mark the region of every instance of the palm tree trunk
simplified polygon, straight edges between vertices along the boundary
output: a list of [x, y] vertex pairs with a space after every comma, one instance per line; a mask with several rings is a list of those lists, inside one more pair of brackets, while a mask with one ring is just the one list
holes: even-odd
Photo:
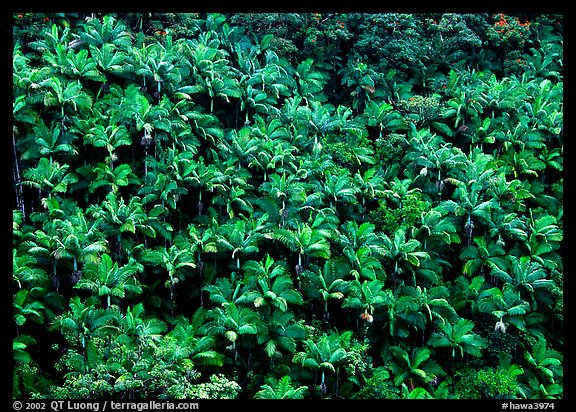
[[147, 171], [147, 147], [145, 147], [145, 151], [144, 164], [144, 170], [145, 180], [144, 180], [146, 183]]
[[13, 133], [13, 144], [14, 162], [14, 166], [16, 189], [16, 199], [17, 207], [19, 207], [22, 213], [23, 222], [25, 219], [25, 212], [23, 192], [22, 190], [20, 173], [19, 166], [18, 158], [16, 148], [15, 137]]
[[325, 372], [326, 371], [322, 370], [321, 375], [321, 388], [323, 393], [325, 394], [326, 392], [325, 376]]
[[339, 396], [338, 395], [338, 386], [339, 376], [338, 378], [339, 372], [339, 367], [336, 368], [336, 372], [335, 389], [335, 397]]
[[235, 368], [237, 352], [236, 345], [234, 341], [233, 343], [233, 348], [232, 365], [232, 377], [236, 376], [235, 375]]

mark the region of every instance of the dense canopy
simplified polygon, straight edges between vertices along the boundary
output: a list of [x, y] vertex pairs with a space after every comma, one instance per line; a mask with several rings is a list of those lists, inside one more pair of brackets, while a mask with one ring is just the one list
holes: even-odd
[[13, 398], [126, 399], [204, 398], [271, 399], [508, 398], [551, 399], [563, 397], [563, 16], [549, 14], [361, 13], [134, 13], [56, 14], [22, 13], [13, 15], [13, 355]]

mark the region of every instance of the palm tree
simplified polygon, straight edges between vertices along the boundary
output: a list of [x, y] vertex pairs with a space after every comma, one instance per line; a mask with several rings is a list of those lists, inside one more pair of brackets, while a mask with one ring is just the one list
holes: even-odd
[[558, 224], [558, 218], [543, 212], [540, 216], [535, 216], [530, 208], [530, 217], [526, 222], [526, 227], [529, 234], [527, 241], [521, 245], [521, 249], [527, 252], [531, 258], [543, 266], [548, 269], [555, 269], [561, 266], [561, 260], [558, 253], [559, 246], [563, 239], [563, 233]]
[[244, 127], [238, 131], [232, 130], [226, 134], [220, 144], [221, 152], [228, 154], [228, 157], [236, 158], [238, 162], [237, 169], [247, 168], [252, 159], [256, 158], [260, 149], [259, 145], [261, 139], [253, 135], [249, 127]]
[[142, 266], [133, 260], [123, 266], [119, 266], [118, 261], [114, 262], [108, 254], [104, 253], [101, 257], [99, 262], [87, 262], [84, 266], [83, 276], [74, 287], [80, 289], [86, 289], [94, 292], [97, 296], [106, 298], [106, 308], [110, 308], [112, 296], [120, 298], [124, 298], [127, 292], [138, 294], [142, 293], [142, 288], [135, 275], [143, 270]]
[[494, 316], [498, 321], [507, 324], [511, 324], [521, 331], [526, 331], [526, 322], [524, 315], [529, 314], [530, 304], [521, 298], [520, 293], [511, 285], [504, 285], [503, 290], [497, 287], [485, 288], [481, 290], [475, 303], [473, 304], [472, 309], [481, 313], [490, 314]]
[[537, 310], [539, 303], [547, 304], [551, 304], [551, 300], [550, 295], [545, 292], [553, 287], [554, 283], [553, 279], [547, 279], [547, 272], [543, 266], [538, 262], [533, 260], [528, 256], [517, 257], [513, 255], [507, 255], [503, 262], [495, 263], [491, 263], [491, 274], [501, 280], [507, 285], [510, 285], [518, 291], [523, 299], [531, 302], [533, 310]]
[[259, 330], [260, 319], [257, 313], [246, 307], [242, 307], [238, 308], [233, 302], [226, 302], [221, 306], [210, 310], [209, 315], [211, 320], [207, 327], [208, 333], [212, 335], [222, 335], [232, 344], [232, 374], [236, 374], [236, 362], [239, 349], [237, 345], [238, 338], [248, 335], [256, 335]]
[[384, 199], [385, 199], [397, 208], [401, 208], [404, 204], [404, 200], [409, 196], [421, 193], [421, 189], [416, 187], [412, 187], [413, 180], [408, 178], [400, 180], [397, 176], [394, 176], [392, 180], [388, 182], [388, 188], [384, 189], [382, 194]]
[[293, 387], [290, 376], [286, 375], [278, 380], [274, 378], [270, 378], [266, 384], [261, 385], [260, 389], [254, 396], [255, 399], [304, 399], [304, 396], [308, 393], [308, 388], [304, 386], [300, 386], [296, 388]]
[[[190, 75], [189, 63], [186, 59], [178, 60], [177, 55], [184, 53], [183, 46], [184, 40], [180, 39], [174, 42], [171, 35], [167, 35], [164, 42], [155, 42], [144, 45], [140, 47], [132, 47], [127, 50], [135, 74], [142, 77], [142, 87], [159, 100], [162, 93], [162, 85], [164, 82], [166, 91], [170, 93], [179, 86], [182, 80]], [[147, 83], [148, 78], [150, 82], [149, 87]]]
[[[330, 182], [326, 182], [326, 173], [336, 169], [335, 163], [332, 157], [328, 153], [320, 152], [312, 153], [312, 156], [307, 156], [300, 160], [298, 167], [297, 174], [301, 175], [303, 178], [313, 182], [316, 187], [321, 187], [325, 183], [329, 185], [331, 183], [335, 186], [338, 182], [336, 177]], [[346, 175], [346, 183], [351, 184], [349, 177], [349, 172], [342, 170], [342, 176]], [[306, 143], [298, 141], [298, 142], [293, 143], [299, 147], [300, 147]], [[345, 187], [339, 186], [340, 189], [346, 188], [350, 189], [350, 187], [346, 186]], [[303, 148], [299, 149], [303, 151], [307, 149]], [[333, 186], [333, 189], [337, 190], [337, 188]], [[345, 191], [343, 196], [347, 196]], [[321, 192], [318, 196], [322, 196]]]
[[61, 127], [57, 122], [47, 126], [41, 118], [39, 122], [32, 127], [33, 134], [31, 136], [30, 143], [21, 156], [21, 160], [37, 159], [41, 157], [48, 157], [51, 162], [54, 155], [64, 157], [78, 154], [78, 151], [72, 143], [73, 136], [70, 134], [62, 133]]
[[524, 180], [530, 179], [529, 176], [533, 176], [535, 178], [539, 177], [539, 173], [546, 168], [545, 163], [536, 157], [532, 150], [522, 150], [517, 152], [515, 151], [501, 157], [501, 162], [506, 175], [511, 175], [515, 179], [520, 179]]
[[185, 41], [182, 45], [182, 52], [190, 56], [189, 65], [190, 71], [199, 91], [207, 93], [210, 98], [210, 113], [214, 112], [214, 97], [224, 98], [228, 103], [230, 97], [237, 98], [241, 98], [241, 89], [236, 71], [230, 64], [229, 60], [227, 59], [228, 53], [224, 50], [218, 47], [220, 43], [214, 31], [207, 31], [196, 39]]
[[377, 257], [383, 256], [386, 252], [383, 240], [375, 231], [375, 225], [370, 222], [365, 222], [358, 225], [357, 221], [347, 221], [341, 225], [341, 229], [338, 232], [339, 242], [344, 250], [349, 249], [356, 251], [364, 247], [368, 249], [370, 253]]
[[[296, 267], [297, 280], [303, 271], [302, 260], [302, 256], [317, 257], [325, 259], [329, 259], [331, 254], [330, 244], [328, 240], [330, 233], [324, 229], [310, 227], [307, 223], [297, 222], [295, 230], [283, 228], [279, 228], [275, 231], [273, 236], [290, 250], [298, 253], [298, 264]], [[299, 285], [299, 281], [296, 283]]]
[[220, 213], [224, 214], [223, 206], [226, 206], [226, 212], [231, 219], [241, 213], [245, 217], [250, 217], [254, 210], [251, 201], [251, 197], [253, 187], [249, 182], [250, 174], [248, 169], [235, 167], [237, 159], [233, 157], [229, 157], [225, 160], [221, 160], [216, 156], [215, 163], [218, 168], [219, 180], [221, 184], [212, 199], [212, 203], [218, 205]]
[[202, 253], [218, 253], [217, 239], [215, 231], [211, 226], [205, 229], [201, 229], [197, 226], [193, 224], [189, 224], [187, 228], [187, 232], [190, 238], [192, 249], [198, 252], [196, 263], [198, 269], [201, 273], [204, 267], [204, 262], [202, 258]]
[[78, 52], [68, 49], [65, 59], [65, 64], [61, 67], [66, 69], [69, 74], [73, 77], [83, 81], [88, 80], [103, 83], [106, 81], [105, 75], [101, 73], [97, 66], [97, 62], [89, 55], [89, 51], [86, 49], [79, 50]]
[[540, 384], [553, 384], [562, 382], [563, 374], [563, 354], [560, 352], [551, 348], [545, 338], [541, 336], [534, 343], [530, 351], [524, 351], [524, 358], [526, 362], [526, 374], [528, 379], [535, 378]]
[[365, 246], [362, 246], [355, 251], [351, 247], [344, 248], [343, 253], [349, 268], [349, 273], [355, 280], [366, 279], [372, 280], [385, 278], [385, 274], [381, 262], [373, 254], [369, 247]]
[[407, 229], [401, 225], [395, 232], [392, 240], [385, 234], [383, 238], [386, 251], [386, 255], [394, 264], [393, 274], [396, 276], [408, 271], [412, 273], [414, 286], [416, 283], [416, 274], [415, 270], [421, 265], [421, 260], [426, 260], [430, 257], [429, 253], [420, 249], [421, 245], [419, 241], [415, 239], [410, 239], [406, 240]]
[[40, 301], [38, 299], [42, 297], [38, 293], [46, 291], [39, 288], [33, 288], [29, 290], [26, 288], [20, 288], [13, 296], [13, 317], [17, 332], [19, 335], [20, 328], [30, 321], [37, 324], [43, 324], [46, 317], [49, 317], [50, 313], [49, 309]]
[[440, 331], [433, 333], [430, 337], [428, 344], [435, 348], [441, 347], [450, 348], [452, 355], [453, 362], [458, 350], [460, 355], [463, 359], [465, 353], [476, 357], [480, 357], [482, 353], [482, 349], [486, 347], [487, 343], [484, 338], [473, 332], [474, 324], [471, 320], [460, 318], [454, 323], [448, 322], [442, 323], [438, 325]]
[[525, 219], [520, 218], [516, 213], [512, 212], [510, 213], [495, 213], [493, 219], [493, 224], [489, 232], [492, 239], [497, 239], [499, 243], [505, 245], [506, 243], [505, 238], [513, 241], [514, 242], [527, 242], [528, 236]]
[[33, 360], [30, 354], [27, 350], [28, 347], [33, 345], [37, 343], [36, 339], [29, 335], [21, 335], [13, 337], [13, 358], [14, 362], [29, 363]]
[[324, 176], [324, 179], [318, 182], [318, 186], [319, 192], [323, 198], [326, 198], [329, 202], [330, 208], [332, 208], [338, 203], [344, 203], [353, 204], [357, 203], [356, 194], [358, 190], [353, 184], [353, 182], [350, 178], [350, 173], [345, 169], [340, 169], [337, 175], [327, 171]]
[[361, 284], [359, 280], [351, 281], [349, 292], [342, 305], [343, 308], [350, 307], [362, 311], [360, 318], [365, 321], [364, 327], [364, 338], [367, 338], [366, 334], [369, 324], [373, 322], [374, 316], [374, 311], [378, 308], [384, 306], [390, 306], [393, 302], [391, 290], [384, 290], [384, 282], [378, 279], [369, 281], [365, 279]]
[[67, 192], [68, 186], [78, 182], [78, 177], [74, 172], [69, 172], [70, 166], [69, 164], [60, 165], [60, 163], [54, 160], [49, 160], [49, 158], [43, 157], [38, 160], [37, 166], [26, 169], [23, 173], [23, 179], [22, 184], [38, 189], [38, 203], [41, 203], [41, 198], [43, 194], [55, 195]]
[[270, 366], [273, 370], [277, 360], [281, 360], [284, 355], [290, 355], [295, 353], [297, 347], [297, 343], [306, 337], [308, 332], [306, 328], [301, 321], [296, 321], [294, 312], [288, 311], [275, 310], [262, 321], [256, 340], [258, 345], [263, 345], [264, 351], [270, 360]]
[[113, 169], [112, 164], [108, 163], [99, 162], [88, 171], [95, 176], [92, 178], [88, 188], [91, 193], [95, 192], [99, 187], [106, 187], [108, 192], [117, 193], [120, 187], [124, 187], [129, 185], [132, 183], [138, 183], [138, 180], [129, 164], [123, 163], [114, 168]]
[[79, 211], [65, 220], [58, 219], [54, 220], [55, 229], [60, 233], [61, 240], [57, 240], [59, 245], [55, 252], [59, 257], [59, 259], [68, 258], [73, 260], [73, 272], [71, 276], [78, 276], [78, 262], [85, 263], [91, 261], [98, 261], [99, 255], [108, 251], [108, 244], [100, 230], [100, 221], [97, 219], [88, 223], [83, 212]]
[[251, 260], [247, 261], [244, 266], [245, 276], [246, 283], [254, 285], [261, 279], [272, 280], [277, 277], [281, 277], [285, 275], [287, 271], [286, 266], [284, 262], [277, 262], [268, 254], [266, 254], [263, 260], [259, 261]]
[[249, 230], [248, 221], [241, 219], [235, 219], [227, 222], [218, 228], [218, 238], [217, 243], [225, 249], [232, 252], [231, 257], [236, 260], [236, 268], [239, 274], [240, 270], [240, 255], [250, 255], [259, 252], [258, 243], [263, 234]]
[[112, 170], [114, 167], [114, 161], [118, 156], [114, 153], [117, 148], [121, 146], [131, 145], [132, 141], [129, 133], [125, 126], [109, 125], [105, 127], [101, 124], [97, 124], [89, 130], [88, 134], [84, 137], [86, 142], [96, 147], [101, 147], [107, 149], [108, 156], [106, 159]]
[[46, 107], [57, 106], [60, 108], [61, 129], [66, 131], [65, 118], [66, 120], [65, 109], [71, 106], [75, 112], [81, 112], [89, 110], [92, 105], [92, 98], [83, 90], [83, 86], [79, 81], [63, 84], [61, 78], [57, 77], [52, 77], [39, 83], [40, 87], [46, 88], [46, 93], [44, 96], [44, 103]]
[[315, 266], [310, 269], [305, 269], [302, 274], [303, 278], [304, 289], [309, 296], [314, 299], [321, 298], [324, 304], [323, 320], [327, 322], [330, 320], [329, 306], [329, 302], [335, 300], [340, 300], [344, 299], [349, 289], [351, 281], [344, 280], [344, 274], [340, 269], [338, 261], [329, 259], [325, 261], [323, 268]]
[[353, 221], [349, 221], [342, 225], [339, 234], [339, 242], [343, 248], [343, 255], [347, 258], [351, 268], [350, 272], [356, 280], [361, 277], [365, 277], [369, 279], [374, 279], [383, 272], [382, 265], [378, 259], [385, 254], [386, 250], [384, 246], [383, 238], [379, 236], [374, 232], [375, 227], [373, 223], [365, 222], [360, 225]]
[[445, 250], [453, 243], [459, 243], [460, 241], [453, 218], [448, 215], [441, 206], [438, 206], [422, 213], [420, 220], [419, 225], [411, 228], [412, 237], [420, 241], [424, 250], [433, 253]]
[[225, 204], [228, 215], [231, 219], [238, 215], [242, 217], [241, 213], [245, 214], [243, 216], [250, 216], [253, 214], [254, 210], [252, 203], [247, 197], [249, 194], [241, 185], [234, 185], [229, 187], [225, 195], [218, 195], [213, 199], [213, 203]]
[[[114, 192], [109, 192], [104, 201], [100, 204], [92, 204], [86, 210], [87, 214], [99, 222], [100, 229], [106, 237], [114, 237], [116, 245], [116, 253], [120, 253], [123, 251], [122, 234], [128, 232], [136, 235], [137, 231], [148, 237], [156, 238], [156, 231], [151, 224], [151, 219], [144, 210], [139, 196], [132, 196], [127, 205], [124, 199]], [[129, 252], [131, 248], [129, 244], [125, 249]]]
[[433, 359], [433, 351], [425, 347], [415, 347], [409, 352], [400, 346], [390, 346], [387, 351], [386, 361], [389, 361], [390, 367], [394, 381], [394, 385], [399, 386], [408, 383], [409, 389], [414, 389], [420, 384], [428, 385], [439, 378], [446, 375], [443, 369]]
[[130, 66], [127, 60], [127, 55], [124, 51], [120, 50], [114, 45], [110, 43], [106, 43], [99, 47], [92, 44], [88, 45], [91, 57], [98, 67], [104, 74], [108, 73], [114, 76], [121, 76], [128, 71]]
[[48, 277], [45, 271], [41, 268], [37, 266], [37, 259], [34, 257], [28, 254], [21, 255], [19, 251], [15, 247], [13, 250], [13, 281], [17, 284], [19, 289], [28, 285], [35, 287], [40, 287], [48, 284]]
[[207, 284], [201, 289], [209, 293], [209, 298], [211, 302], [219, 306], [224, 306], [230, 303], [238, 304], [238, 305], [242, 304], [242, 300], [246, 301], [245, 296], [248, 290], [245, 284], [240, 280], [239, 276], [236, 272], [232, 272], [229, 277], [220, 277], [215, 280], [213, 284]]
[[[169, 290], [172, 304], [173, 304], [174, 292], [175, 285], [186, 277], [186, 273], [196, 267], [193, 252], [187, 239], [182, 236], [178, 235], [171, 246], [167, 247], [158, 246], [152, 250], [145, 250], [142, 259], [143, 263], [158, 267], [162, 267], [166, 269], [168, 276], [164, 284]], [[182, 273], [185, 268], [190, 268], [186, 272]], [[171, 311], [174, 309], [172, 305]]]
[[436, 286], [429, 289], [418, 286], [402, 286], [399, 299], [397, 301], [395, 310], [398, 317], [405, 320], [407, 324], [422, 332], [422, 337], [424, 341], [424, 333], [427, 325], [432, 325], [433, 329], [438, 324], [450, 323], [455, 321], [458, 316], [456, 311], [448, 300], [450, 293], [449, 289], [443, 286]]
[[288, 214], [293, 205], [302, 204], [305, 200], [305, 191], [304, 184], [302, 183], [297, 175], [284, 173], [280, 174], [276, 173], [272, 173], [264, 183], [259, 187], [259, 191], [265, 194], [275, 201], [282, 203], [278, 205], [278, 213], [281, 215], [280, 226], [284, 226]]
[[462, 275], [454, 280], [453, 284], [450, 288], [450, 297], [449, 302], [453, 308], [461, 314], [470, 314], [477, 303], [479, 299], [480, 293], [485, 287], [484, 285], [486, 280], [484, 276], [478, 275], [471, 278], [467, 276]]
[[154, 317], [146, 319], [145, 314], [144, 305], [140, 302], [132, 307], [127, 307], [125, 315], [122, 315], [120, 322], [120, 327], [123, 332], [134, 339], [137, 343], [137, 347], [141, 350], [147, 345], [149, 341], [158, 342], [162, 339], [163, 335], [167, 330], [167, 325], [159, 319]]
[[313, 100], [318, 97], [317, 95], [322, 92], [327, 81], [328, 80], [326, 74], [315, 69], [315, 63], [312, 58], [307, 58], [297, 65], [295, 75], [297, 80], [298, 90], [298, 95], [310, 100]]
[[274, 265], [274, 260], [267, 254], [263, 262], [252, 261], [246, 262], [244, 269], [246, 274], [245, 281], [249, 290], [246, 294], [244, 300], [251, 302], [256, 308], [267, 307], [269, 314], [273, 307], [283, 312], [288, 311], [288, 304], [294, 304], [298, 305], [303, 303], [302, 296], [293, 287], [292, 280], [287, 273], [285, 265]]
[[31, 42], [30, 47], [35, 50], [39, 51], [40, 53], [55, 54], [51, 52], [59, 45], [67, 45], [68, 40], [72, 33], [69, 27], [60, 28], [57, 24], [52, 24], [49, 30], [45, 30], [43, 33], [44, 37], [45, 38]]
[[351, 89], [351, 95], [353, 96], [352, 107], [359, 112], [366, 109], [371, 100], [370, 96], [375, 90], [376, 82], [378, 79], [378, 74], [364, 62], [358, 60], [354, 62], [349, 62], [348, 66], [341, 69], [338, 73], [342, 75], [342, 84]]
[[106, 334], [111, 323], [116, 319], [116, 315], [113, 311], [106, 309], [97, 307], [97, 301], [95, 296], [90, 297], [83, 303], [79, 296], [75, 296], [70, 299], [69, 306], [69, 311], [58, 315], [48, 329], [55, 331], [60, 331], [69, 343], [73, 345], [80, 344], [83, 350], [85, 350], [91, 337]]
[[213, 194], [215, 190], [225, 190], [223, 183], [225, 177], [221, 173], [213, 164], [206, 164], [203, 157], [200, 157], [197, 162], [191, 163], [191, 169], [185, 175], [186, 184], [192, 186], [198, 194], [198, 215], [200, 216], [204, 207], [202, 196], [203, 192], [209, 191]]
[[379, 138], [382, 138], [382, 134], [385, 132], [394, 132], [407, 129], [407, 123], [405, 118], [401, 114], [401, 113], [395, 110], [393, 105], [389, 103], [370, 100], [367, 104], [363, 114], [366, 118], [366, 124], [371, 127], [378, 127], [379, 131]]
[[103, 15], [102, 19], [96, 18], [89, 19], [84, 26], [84, 30], [80, 34], [80, 40], [88, 44], [92, 44], [99, 47], [105, 44], [111, 44], [121, 49], [128, 50], [132, 45], [132, 36], [123, 21], [110, 15]]
[[491, 214], [493, 209], [498, 209], [496, 200], [492, 197], [485, 201], [490, 180], [496, 173], [497, 168], [493, 157], [485, 154], [477, 149], [472, 149], [462, 176], [445, 179], [456, 186], [453, 196], [456, 200], [457, 205], [454, 211], [456, 216], [466, 216], [466, 222], [464, 227], [468, 244], [472, 242], [474, 231], [475, 223], [482, 223], [487, 226], [490, 226], [492, 219]]
[[526, 396], [526, 398], [535, 399], [562, 399], [564, 391], [562, 385], [554, 383], [552, 384], [547, 384], [539, 383], [538, 379], [534, 377], [529, 379], [527, 384], [523, 385], [523, 392]]
[[50, 269], [49, 276], [53, 287], [58, 293], [61, 281], [58, 270], [58, 266], [59, 260], [64, 249], [60, 235], [57, 229], [57, 225], [54, 220], [48, 220], [44, 222], [43, 229], [29, 232], [24, 235], [22, 244], [24, 249], [29, 254], [36, 258], [41, 267], [46, 264]]
[[251, 73], [249, 77], [244, 77], [246, 85], [259, 89], [267, 94], [271, 106], [276, 105], [281, 95], [286, 96], [291, 96], [290, 90], [294, 88], [295, 84], [294, 80], [289, 76], [285, 68], [286, 62], [279, 58], [277, 54], [272, 49], [267, 49], [264, 54], [265, 61], [263, 62], [262, 66], [257, 68]]
[[410, 145], [410, 149], [402, 161], [408, 162], [419, 173], [412, 178], [416, 180], [419, 178], [431, 181], [429, 187], [425, 186], [423, 190], [425, 193], [442, 195], [445, 187], [445, 179], [458, 176], [466, 168], [467, 158], [460, 148], [456, 147], [449, 143], [445, 142], [441, 136], [432, 133], [427, 129], [416, 131], [406, 142]]
[[486, 236], [475, 236], [473, 240], [474, 244], [467, 245], [462, 248], [459, 257], [463, 262], [462, 272], [468, 276], [472, 276], [479, 272], [481, 275], [486, 275], [485, 270], [495, 266], [505, 265], [507, 257], [503, 242], [494, 241]]
[[359, 189], [358, 192], [361, 198], [361, 202], [363, 213], [363, 218], [366, 211], [366, 200], [374, 200], [384, 196], [385, 182], [384, 177], [378, 168], [373, 167], [368, 169], [363, 173], [358, 170], [353, 176], [354, 184]]
[[343, 345], [343, 337], [335, 331], [329, 334], [323, 332], [319, 337], [306, 339], [303, 343], [304, 347], [303, 351], [295, 353], [293, 357], [293, 362], [314, 370], [316, 372], [321, 372], [321, 379], [320, 388], [325, 395], [327, 391], [326, 378], [326, 372], [338, 373], [339, 366], [344, 363], [349, 355]]
[[175, 321], [176, 325], [168, 334], [169, 338], [174, 339], [177, 345], [177, 351], [183, 355], [183, 357], [188, 357], [195, 365], [202, 366], [214, 366], [221, 367], [224, 363], [224, 358], [222, 354], [215, 350], [216, 342], [213, 336], [199, 336], [198, 327], [182, 317], [178, 317]]
[[179, 186], [177, 181], [173, 180], [166, 173], [160, 172], [149, 172], [148, 174], [149, 182], [141, 186], [137, 193], [142, 196], [142, 203], [147, 204], [155, 201], [160, 200], [162, 207], [168, 207], [173, 210], [176, 210], [178, 202], [181, 196], [187, 193], [187, 189], [183, 186]]
[[18, 153], [21, 140], [20, 139], [17, 145], [16, 136], [21, 134], [19, 125], [22, 123], [30, 125], [31, 124], [35, 124], [37, 120], [35, 114], [28, 105], [24, 95], [20, 95], [15, 98], [13, 105], [13, 131], [12, 135], [13, 163], [13, 176], [16, 199], [16, 203], [24, 219], [26, 216], [24, 194], [22, 186], [22, 179], [20, 161], [20, 157]]

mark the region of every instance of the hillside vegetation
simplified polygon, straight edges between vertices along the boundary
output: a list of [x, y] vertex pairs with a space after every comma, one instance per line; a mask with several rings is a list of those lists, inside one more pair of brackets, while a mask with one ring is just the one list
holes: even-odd
[[13, 14], [13, 332], [13, 398], [126, 399], [298, 398], [302, 399], [493, 398], [555, 399], [563, 397], [563, 17], [544, 14], [374, 14], [304, 13], [202, 14], [194, 13], [38, 14]]

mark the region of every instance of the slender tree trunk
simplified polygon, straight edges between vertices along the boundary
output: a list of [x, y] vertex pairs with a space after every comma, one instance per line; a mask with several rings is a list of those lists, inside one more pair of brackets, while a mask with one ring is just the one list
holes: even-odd
[[201, 216], [202, 214], [203, 205], [202, 200], [202, 190], [199, 190], [199, 200], [197, 205], [198, 207], [198, 216]]
[[339, 367], [337, 367], [336, 370], [335, 390], [335, 397], [339, 396], [338, 395], [338, 390], [339, 372]]
[[146, 183], [147, 171], [147, 147], [145, 147], [145, 151], [144, 164], [144, 168], [145, 180], [144, 180]]
[[22, 213], [23, 221], [25, 220], [25, 210], [23, 193], [21, 184], [21, 180], [17, 153], [16, 146], [15, 137], [13, 133], [13, 142], [14, 164], [15, 179], [16, 189], [16, 199], [17, 207], [19, 207]]
[[236, 362], [237, 350], [235, 342], [233, 342], [233, 349], [232, 366], [232, 377], [236, 376], [235, 375], [235, 368]]

